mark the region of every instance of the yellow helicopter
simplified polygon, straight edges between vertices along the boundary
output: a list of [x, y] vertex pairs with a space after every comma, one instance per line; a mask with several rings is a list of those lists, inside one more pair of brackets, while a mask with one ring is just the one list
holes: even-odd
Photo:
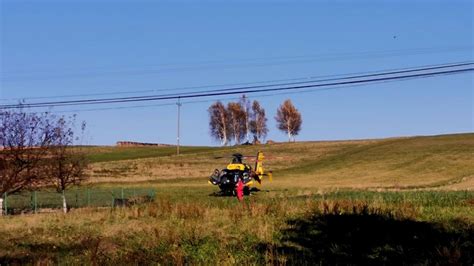
[[[208, 184], [217, 185], [221, 189], [221, 193], [225, 195], [237, 195], [239, 183], [243, 186], [243, 191], [244, 195], [249, 195], [251, 190], [259, 190], [254, 187], [256, 186], [260, 186], [264, 177], [268, 177], [269, 181], [272, 181], [272, 172], [264, 173], [263, 161], [265, 157], [264, 158], [263, 152], [259, 151], [256, 156], [243, 156], [242, 154], [238, 153], [233, 154], [231, 163], [227, 165], [226, 169], [221, 170], [215, 169], [213, 173], [209, 178]], [[256, 160], [254, 168], [242, 161], [244, 157], [256, 158]]]

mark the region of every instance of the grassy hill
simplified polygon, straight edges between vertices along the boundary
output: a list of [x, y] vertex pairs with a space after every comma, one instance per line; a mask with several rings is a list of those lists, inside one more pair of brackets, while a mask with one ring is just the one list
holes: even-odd
[[[93, 163], [135, 159], [150, 158], [156, 157], [171, 156], [176, 154], [176, 148], [171, 146], [167, 147], [117, 147], [105, 146], [101, 147], [100, 146], [96, 147], [86, 147], [86, 152], [88, 153], [88, 157], [89, 161]], [[184, 146], [186, 147], [181, 147], [180, 152], [182, 154], [196, 153], [210, 151], [214, 149], [211, 147], [188, 147]]]
[[254, 155], [259, 150], [263, 151], [266, 157], [265, 166], [273, 171], [275, 182], [269, 185], [275, 187], [316, 188], [322, 189], [329, 188], [420, 188], [435, 187], [472, 189], [474, 174], [474, 134], [455, 134], [448, 135], [350, 141], [335, 141], [280, 143], [269, 145], [226, 147], [219, 148], [211, 147], [182, 147], [182, 156], [175, 156], [175, 147], [105, 148], [91, 148], [89, 158], [93, 163], [91, 167], [92, 182], [153, 182], [200, 183], [204, 184], [208, 175], [216, 168], [223, 168], [229, 162], [227, 158], [215, 159], [220, 156], [229, 156], [236, 151], [246, 155]]
[[[373, 140], [283, 143], [268, 145], [217, 148], [209, 147], [184, 147], [182, 156], [175, 156], [173, 147], [116, 148], [110, 147], [88, 147], [91, 164], [92, 184], [66, 192], [73, 207], [67, 216], [61, 213], [13, 215], [0, 219], [0, 233], [4, 240], [0, 249], [0, 265], [35, 264], [148, 265], [152, 264], [197, 265], [273, 265], [342, 264], [381, 265], [388, 264], [426, 265], [437, 264], [472, 265], [474, 242], [474, 183], [474, 134], [451, 135]], [[241, 203], [234, 197], [219, 197], [213, 194], [217, 189], [207, 184], [207, 177], [213, 169], [224, 167], [229, 159], [214, 159], [237, 152], [253, 155], [261, 149], [267, 158], [266, 166], [274, 171], [274, 182], [264, 184], [263, 190], [246, 197]], [[110, 204], [114, 197], [120, 197], [120, 190], [124, 187], [128, 192], [127, 197], [136, 192], [154, 190], [153, 202], [122, 208], [108, 208], [98, 202], [101, 198]], [[56, 209], [60, 210], [61, 202], [58, 193], [43, 191], [38, 194], [39, 208], [46, 206], [46, 196], [56, 194]], [[28, 192], [24, 195], [11, 196], [9, 200], [12, 207], [16, 198], [28, 204], [35, 194]], [[79, 205], [91, 191], [91, 204]]]

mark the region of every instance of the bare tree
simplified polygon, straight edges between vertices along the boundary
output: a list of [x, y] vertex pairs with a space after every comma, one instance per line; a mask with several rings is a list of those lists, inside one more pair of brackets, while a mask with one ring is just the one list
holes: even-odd
[[14, 111], [6, 111], [0, 112], [0, 194], [7, 193], [17, 193], [27, 189], [33, 189], [53, 183], [59, 191], [63, 192], [63, 202], [67, 211], [64, 195], [64, 191], [69, 185], [78, 184], [84, 180], [85, 161], [83, 155], [78, 153], [78, 149], [72, 147], [74, 139], [73, 125], [74, 119], [68, 120], [63, 117], [57, 118], [49, 113], [31, 113], [21, 109]]
[[229, 115], [229, 123], [231, 130], [231, 134], [234, 139], [235, 144], [240, 144], [243, 139], [244, 139], [245, 133], [245, 113], [242, 107], [239, 103], [231, 102], [229, 103], [228, 104], [227, 108]]
[[[63, 211], [66, 214], [68, 210], [65, 193], [66, 189], [71, 186], [78, 185], [87, 178], [85, 171], [87, 164], [85, 156], [80, 147], [74, 147], [74, 141], [79, 139], [74, 137], [75, 136], [73, 128], [75, 123], [75, 116], [67, 118], [61, 117], [55, 121], [52, 138], [53, 140], [52, 144], [49, 149], [48, 157], [49, 163], [48, 165], [49, 183], [55, 187], [58, 193], [62, 193]], [[86, 123], [82, 122], [81, 131], [84, 132]]]
[[301, 130], [302, 120], [301, 114], [299, 112], [294, 106], [289, 98], [278, 108], [276, 117], [275, 117], [277, 124], [278, 129], [288, 134], [289, 141], [295, 141], [295, 136], [298, 135], [300, 130]]
[[257, 141], [256, 140], [264, 142], [263, 141], [268, 133], [268, 129], [266, 124], [267, 120], [265, 113], [265, 111], [261, 106], [258, 101], [254, 100], [252, 104], [252, 114], [250, 124], [251, 131], [254, 137], [255, 142]]
[[45, 159], [48, 152], [48, 148], [51, 144], [53, 140], [53, 127], [48, 113], [27, 113], [22, 108], [17, 111], [0, 111], [0, 194], [9, 193], [16, 193], [26, 189], [30, 189], [40, 185], [46, 180], [45, 170]]
[[230, 133], [229, 119], [229, 115], [224, 105], [219, 101], [211, 105], [208, 110], [210, 120], [209, 124], [210, 128], [210, 133], [212, 137], [220, 141], [222, 145], [227, 145], [229, 141]]
[[250, 142], [250, 135], [251, 131], [250, 122], [252, 115], [252, 111], [250, 102], [248, 98], [246, 95], [242, 95], [240, 99], [239, 103], [243, 112], [243, 129], [245, 133], [246, 142]]

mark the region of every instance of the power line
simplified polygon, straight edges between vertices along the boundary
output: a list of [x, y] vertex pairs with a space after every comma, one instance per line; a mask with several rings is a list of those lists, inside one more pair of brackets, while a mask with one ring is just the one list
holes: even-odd
[[[347, 85], [338, 86], [334, 87], [317, 89], [310, 89], [286, 92], [282, 92], [267, 94], [258, 94], [253, 96], [246, 96], [250, 99], [254, 98], [258, 98], [273, 97], [279, 95], [288, 95], [304, 93], [310, 93], [326, 91], [342, 89], [347, 88], [352, 88], [370, 85], [383, 84], [381, 83], [395, 82], [390, 80], [389, 80], [387, 81], [372, 82], [369, 84]], [[127, 109], [148, 108], [168, 106], [173, 106], [177, 104], [173, 102], [173, 103], [158, 104], [138, 105], [127, 106], [111, 107], [99, 108], [77, 109], [61, 111], [55, 111], [55, 113], [72, 113], [98, 111], [120, 110]], [[238, 100], [242, 97], [228, 97], [224, 98], [216, 98], [204, 100], [200, 100], [181, 102], [181, 105], [196, 104], [202, 103], [206, 103], [218, 101]], [[414, 78], [407, 78], [402, 81], [410, 80]]]
[[[265, 88], [267, 87], [284, 86], [302, 84], [331, 81], [353, 79], [371, 77], [391, 75], [407, 73], [416, 72], [439, 69], [447, 68], [460, 67], [465, 66], [474, 65], [474, 62], [464, 62], [462, 63], [456, 63], [437, 66], [429, 67], [424, 67], [415, 69], [401, 70], [383, 72], [379, 72], [361, 75], [352, 75], [344, 77], [312, 80], [296, 82], [282, 83], [263, 85], [232, 88], [219, 89], [213, 90], [202, 91], [198, 93], [207, 93], [223, 91], [229, 91], [247, 89]], [[174, 94], [169, 94], [167, 96], [171, 96]]]
[[[416, 72], [431, 70], [466, 66], [474, 64], [473, 62], [463, 62], [459, 63], [453, 63], [434, 66], [426, 66], [414, 68], [410, 68], [406, 70], [401, 70], [381, 72], [377, 72], [369, 74], [349, 76], [337, 78], [327, 79], [312, 80], [297, 82], [293, 82], [272, 84], [240, 87], [235, 87], [220, 89], [199, 91], [187, 93], [178, 93], [170, 94], [152, 95], [128, 97], [103, 98], [99, 99], [88, 99], [80, 100], [62, 101], [42, 102], [27, 104], [23, 104], [30, 106], [47, 106], [54, 105], [52, 106], [65, 105], [73, 105], [83, 103], [105, 103], [126, 100], [133, 100], [144, 99], [152, 97], [164, 97], [179, 96], [188, 94], [221, 92], [228, 91], [240, 90], [255, 89], [279, 86], [286, 86], [319, 82], [323, 82], [350, 79], [362, 78], [398, 74]], [[18, 104], [10, 104], [11, 107]], [[5, 106], [10, 106], [8, 105], [2, 105]]]
[[[80, 94], [70, 95], [50, 96], [30, 97], [22, 98], [0, 99], [0, 101], [19, 101], [39, 99], [73, 98], [93, 96], [119, 95], [122, 94], [132, 94], [147, 93], [165, 91], [184, 91], [196, 89], [231, 86], [240, 86], [256, 84], [261, 84], [278, 82], [282, 82], [302, 80], [307, 80], [306, 83], [321, 81], [329, 81], [327, 80], [312, 80], [315, 79], [348, 76], [382, 73], [390, 71], [395, 72], [415, 69], [420, 67], [407, 67], [405, 68], [387, 69], [376, 71], [356, 72], [345, 74], [322, 75], [284, 79], [277, 79], [261, 81], [248, 82], [232, 83], [220, 84], [206, 85], [182, 87], [159, 89], [154, 89], [135, 91], [127, 91], [103, 93]], [[471, 61], [463, 61], [465, 62], [460, 62], [444, 64], [425, 65], [424, 68], [429, 69], [434, 69], [452, 66], [456, 64], [468, 64], [473, 62]], [[277, 86], [282, 84], [270, 84], [264, 86]]]
[[[254, 98], [258, 98], [273, 97], [279, 95], [288, 95], [306, 93], [310, 93], [343, 89], [346, 88], [351, 88], [381, 84], [393, 82], [406, 81], [411, 80], [417, 78], [406, 78], [402, 80], [388, 80], [384, 81], [372, 82], [368, 84], [346, 85], [341, 85], [333, 87], [328, 88], [312, 89], [313, 88], [298, 90], [299, 91], [282, 92], [267, 94], [257, 94], [253, 96], [246, 96], [250, 99]], [[111, 107], [99, 108], [77, 109], [68, 110], [60, 111], [55, 111], [55, 113], [70, 113], [98, 111], [120, 110], [127, 109], [147, 108], [169, 106], [173, 106], [177, 103], [173, 102], [171, 103], [158, 104], [138, 105], [127, 106]], [[238, 100], [242, 97], [228, 97], [224, 98], [216, 98], [204, 100], [200, 100], [181, 102], [181, 105], [205, 103], [220, 101]]]
[[[473, 71], [474, 68], [466, 68], [462, 69], [448, 70], [424, 73], [419, 73], [407, 75], [402, 75], [387, 77], [382, 77], [358, 80], [340, 81], [329, 83], [313, 84], [296, 86], [260, 89], [250, 89], [246, 88], [235, 91], [228, 91], [222, 90], [218, 92], [208, 93], [210, 92], [198, 92], [194, 94], [176, 95], [164, 95], [141, 97], [115, 98], [109, 99], [84, 100], [80, 101], [71, 101], [39, 103], [12, 105], [0, 105], [0, 108], [12, 108], [35, 107], [69, 106], [76, 105], [104, 104], [113, 103], [138, 102], [177, 99], [197, 98], [224, 95], [247, 94], [252, 93], [276, 91], [293, 90], [308, 88], [314, 88], [331, 86], [368, 83], [380, 81], [393, 80], [400, 80], [410, 78], [417, 78], [462, 73]], [[380, 73], [376, 75], [380, 77]], [[473, 63], [467, 64], [472, 65]]]
[[[138, 97], [116, 98], [73, 101], [54, 102], [38, 103], [26, 104], [12, 105], [6, 105], [0, 106], [0, 108], [34, 107], [63, 106], [73, 105], [96, 104], [114, 103], [143, 101], [156, 100], [175, 99], [180, 97], [183, 98], [190, 98], [210, 96], [221, 95], [236, 94], [249, 93], [253, 93], [263, 91], [271, 91], [285, 89], [290, 89], [288, 88], [265, 89], [259, 90], [249, 90], [248, 91], [249, 87], [244, 87], [240, 88], [233, 88], [230, 90], [242, 89], [238, 91], [229, 92], [225, 92], [229, 89], [220, 90], [216, 93], [210, 93], [207, 91], [195, 92], [198, 94], [186, 95], [178, 95], [174, 94], [162, 95], [158, 95], [142, 97]], [[369, 81], [373, 81], [396, 78], [395, 79], [408, 77], [450, 73], [459, 72], [459, 70], [455, 70], [457, 71], [438, 72], [404, 76], [378, 79], [367, 80]], [[328, 84], [321, 84], [302, 86], [290, 87], [293, 88], [299, 88], [312, 87], [336, 85], [341, 83], [330, 83]], [[350, 84], [351, 83], [368, 82], [363, 80], [361, 81], [356, 81], [342, 82], [342, 84], [346, 83]], [[379, 76], [380, 74], [375, 75]]]

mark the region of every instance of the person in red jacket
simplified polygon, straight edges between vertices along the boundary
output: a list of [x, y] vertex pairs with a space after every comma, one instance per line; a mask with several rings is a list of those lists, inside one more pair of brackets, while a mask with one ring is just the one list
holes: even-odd
[[239, 177], [239, 180], [236, 186], [236, 192], [238, 200], [241, 201], [243, 200], [244, 193], [243, 189], [244, 191], [244, 185], [241, 179]]

